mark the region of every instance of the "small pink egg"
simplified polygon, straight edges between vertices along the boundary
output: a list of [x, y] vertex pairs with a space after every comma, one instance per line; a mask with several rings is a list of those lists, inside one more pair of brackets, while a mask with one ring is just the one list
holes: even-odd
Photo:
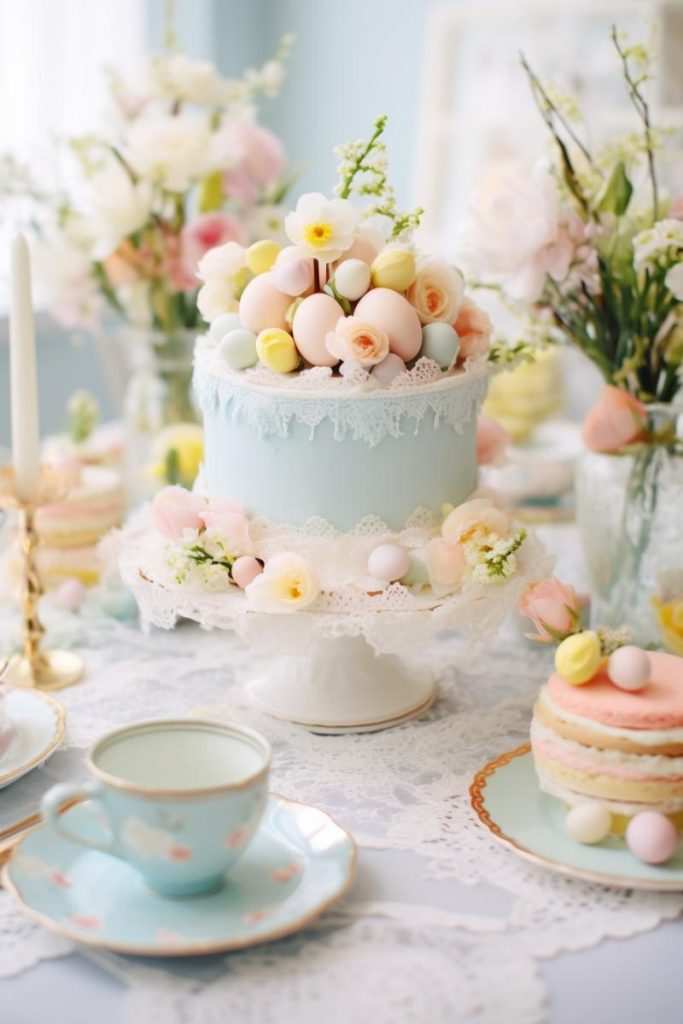
[[391, 289], [385, 288], [375, 288], [366, 293], [358, 303], [354, 311], [355, 317], [385, 331], [388, 335], [390, 351], [399, 356], [406, 362], [416, 357], [422, 347], [422, 328], [417, 313], [404, 296]]
[[282, 248], [278, 254], [273, 267], [279, 267], [292, 260], [301, 258], [303, 252], [296, 245], [290, 245]]
[[302, 258], [297, 258], [284, 262], [273, 270], [273, 283], [278, 290], [292, 297], [301, 295], [313, 286], [313, 260]]
[[656, 865], [666, 863], [674, 854], [678, 844], [678, 836], [674, 825], [666, 815], [656, 811], [644, 811], [633, 816], [628, 824], [625, 835], [627, 845], [633, 854], [646, 863]]
[[241, 556], [232, 564], [231, 575], [233, 580], [241, 589], [245, 589], [253, 580], [263, 572], [263, 567], [259, 560], [250, 556]]
[[344, 314], [342, 307], [330, 295], [318, 293], [303, 299], [296, 311], [292, 325], [293, 334], [297, 347], [304, 358], [311, 364], [321, 366], [335, 366], [340, 360], [331, 354], [326, 346], [326, 335], [334, 331], [339, 320]]
[[406, 371], [406, 366], [403, 360], [393, 352], [389, 352], [385, 359], [380, 363], [375, 365], [371, 371], [371, 376], [377, 379], [382, 386], [386, 387], [390, 385], [395, 378]]
[[410, 566], [410, 556], [407, 550], [395, 544], [383, 544], [375, 548], [371, 553], [368, 560], [368, 571], [370, 575], [378, 579], [390, 582], [398, 580], [406, 574]]
[[72, 611], [77, 610], [82, 604], [86, 594], [86, 588], [82, 582], [78, 579], [73, 577], [69, 577], [62, 582], [55, 594], [55, 598], [60, 607]]
[[291, 296], [283, 293], [274, 286], [273, 279], [273, 272], [269, 271], [255, 277], [246, 287], [241, 296], [239, 304], [239, 316], [243, 327], [257, 335], [266, 328], [275, 328], [288, 329], [285, 317], [286, 312], [291, 303]]
[[379, 249], [366, 237], [359, 235], [354, 240], [350, 248], [343, 253], [338, 262], [340, 264], [349, 259], [358, 259], [370, 265], [377, 255]]
[[641, 648], [632, 645], [628, 645], [615, 650], [609, 657], [607, 667], [607, 674], [613, 684], [624, 690], [634, 692], [640, 691], [647, 684], [651, 677], [651, 664], [647, 653]]

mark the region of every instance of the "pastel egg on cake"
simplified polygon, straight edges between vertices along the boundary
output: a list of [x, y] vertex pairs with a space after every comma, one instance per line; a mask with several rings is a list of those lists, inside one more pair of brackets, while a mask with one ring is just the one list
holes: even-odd
[[371, 553], [368, 560], [368, 573], [375, 578], [388, 582], [392, 582], [401, 579], [410, 568], [410, 556], [407, 550], [396, 544], [382, 544], [375, 548]]
[[444, 322], [436, 322], [425, 325], [422, 329], [422, 347], [420, 355], [436, 362], [442, 370], [446, 371], [452, 368], [456, 361], [459, 352], [460, 344], [458, 335], [453, 326]]
[[255, 366], [258, 361], [256, 342], [256, 334], [244, 328], [229, 331], [218, 344], [217, 353], [231, 369], [242, 370]]
[[568, 813], [565, 820], [565, 828], [568, 836], [575, 841], [584, 844], [596, 844], [605, 839], [610, 833], [612, 821], [610, 812], [604, 805], [598, 802], [587, 801], [576, 804]]
[[375, 288], [368, 292], [358, 303], [354, 312], [355, 317], [373, 326], [383, 330], [388, 334], [390, 351], [401, 357], [406, 363], [417, 356], [422, 345], [422, 328], [417, 313], [407, 300], [397, 292], [386, 288]]
[[218, 342], [227, 334], [234, 330], [240, 329], [242, 326], [238, 313], [224, 313], [214, 319], [210, 325], [208, 333], [211, 340]]
[[366, 262], [358, 259], [348, 259], [339, 265], [334, 275], [333, 282], [334, 289], [338, 295], [351, 301], [359, 300], [367, 291], [371, 282], [371, 272]]
[[344, 311], [337, 301], [325, 293], [317, 293], [302, 300], [296, 311], [292, 324], [293, 335], [298, 349], [304, 358], [313, 365], [335, 367], [340, 360], [331, 354], [326, 346], [326, 335], [334, 331], [340, 318], [344, 317]]
[[285, 329], [287, 325], [285, 317], [291, 302], [291, 297], [278, 290], [273, 283], [273, 272], [269, 271], [254, 278], [245, 288], [240, 299], [239, 310], [239, 317], [243, 326], [257, 335], [266, 328], [280, 328]]
[[276, 266], [273, 272], [273, 282], [278, 289], [287, 295], [293, 297], [302, 295], [312, 287], [314, 278], [313, 263], [311, 259], [301, 257], [287, 260]]
[[607, 674], [612, 683], [621, 689], [631, 692], [637, 692], [643, 689], [650, 679], [651, 675], [651, 665], [647, 652], [640, 648], [632, 645], [626, 645], [616, 650], [610, 655], [607, 665]]
[[275, 241], [268, 239], [264, 239], [254, 243], [247, 249], [246, 256], [246, 264], [251, 273], [258, 275], [262, 274], [270, 270], [273, 266], [281, 250], [281, 246]]
[[657, 811], [642, 811], [632, 817], [627, 827], [625, 835], [627, 845], [633, 854], [646, 863], [654, 865], [662, 864], [671, 859], [675, 853], [678, 843], [678, 835], [675, 827], [667, 816]]

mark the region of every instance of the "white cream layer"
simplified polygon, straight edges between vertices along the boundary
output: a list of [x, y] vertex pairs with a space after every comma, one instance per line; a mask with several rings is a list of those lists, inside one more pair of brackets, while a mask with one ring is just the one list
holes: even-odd
[[[665, 755], [633, 754], [615, 750], [590, 747], [562, 736], [535, 718], [531, 726], [531, 741], [539, 740], [549, 745], [579, 758], [591, 766], [608, 765], [623, 766], [645, 776], [669, 777], [683, 776], [683, 757], [672, 757]], [[623, 775], [622, 778], [629, 779], [630, 775]]]

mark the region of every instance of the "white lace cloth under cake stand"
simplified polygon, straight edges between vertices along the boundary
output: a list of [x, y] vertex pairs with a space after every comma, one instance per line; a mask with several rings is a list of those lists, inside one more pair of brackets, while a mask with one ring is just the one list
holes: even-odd
[[[270, 946], [193, 963], [143, 962], [102, 954], [87, 955], [125, 983], [124, 1024], [220, 1024], [233, 1018], [243, 1024], [335, 1024], [355, 1020], [377, 1024], [445, 1024], [463, 1019], [510, 1024], [544, 1021], [545, 991], [537, 971], [538, 960], [565, 951], [590, 947], [608, 936], [632, 936], [682, 912], [683, 894], [636, 893], [577, 882], [534, 867], [495, 844], [472, 816], [466, 792], [473, 773], [488, 759], [525, 741], [532, 698], [549, 670], [549, 652], [526, 643], [511, 626], [483, 650], [473, 654], [459, 638], [447, 637], [434, 642], [430, 657], [441, 672], [441, 700], [425, 718], [384, 733], [323, 737], [260, 715], [234, 683], [255, 655], [234, 636], [226, 632], [201, 633], [190, 625], [144, 637], [130, 627], [87, 617], [54, 621], [55, 639], [83, 643], [89, 667], [88, 682], [61, 694], [69, 718], [67, 746], [43, 768], [4, 792], [0, 806], [0, 829], [33, 809], [47, 784], [79, 774], [81, 750], [108, 728], [144, 717], [189, 713], [235, 719], [265, 731], [274, 746], [273, 789], [326, 808], [357, 837], [360, 847], [358, 884], [345, 903], [304, 933]], [[0, 891], [0, 978], [20, 973], [44, 959], [64, 956], [72, 945], [27, 922]], [[563, 556], [560, 574], [576, 583], [577, 548], [573, 528], [546, 529], [545, 541]], [[76, 999], [78, 990], [65, 979], [65, 990]]]

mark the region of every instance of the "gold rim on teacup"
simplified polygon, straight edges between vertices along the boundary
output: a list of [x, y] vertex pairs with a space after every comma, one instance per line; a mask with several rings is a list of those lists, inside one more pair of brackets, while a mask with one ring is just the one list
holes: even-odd
[[[94, 744], [87, 755], [86, 764], [93, 776], [107, 785], [121, 791], [157, 799], [193, 799], [235, 791], [245, 788], [262, 779], [268, 774], [272, 756], [270, 744], [261, 734], [247, 726], [193, 718], [150, 720], [121, 727], [108, 733]], [[142, 785], [111, 774], [100, 768], [95, 761], [96, 756], [122, 737], [152, 731], [186, 730], [190, 727], [229, 735], [248, 742], [263, 755], [264, 761], [261, 768], [242, 779], [213, 786], [174, 789]]]

